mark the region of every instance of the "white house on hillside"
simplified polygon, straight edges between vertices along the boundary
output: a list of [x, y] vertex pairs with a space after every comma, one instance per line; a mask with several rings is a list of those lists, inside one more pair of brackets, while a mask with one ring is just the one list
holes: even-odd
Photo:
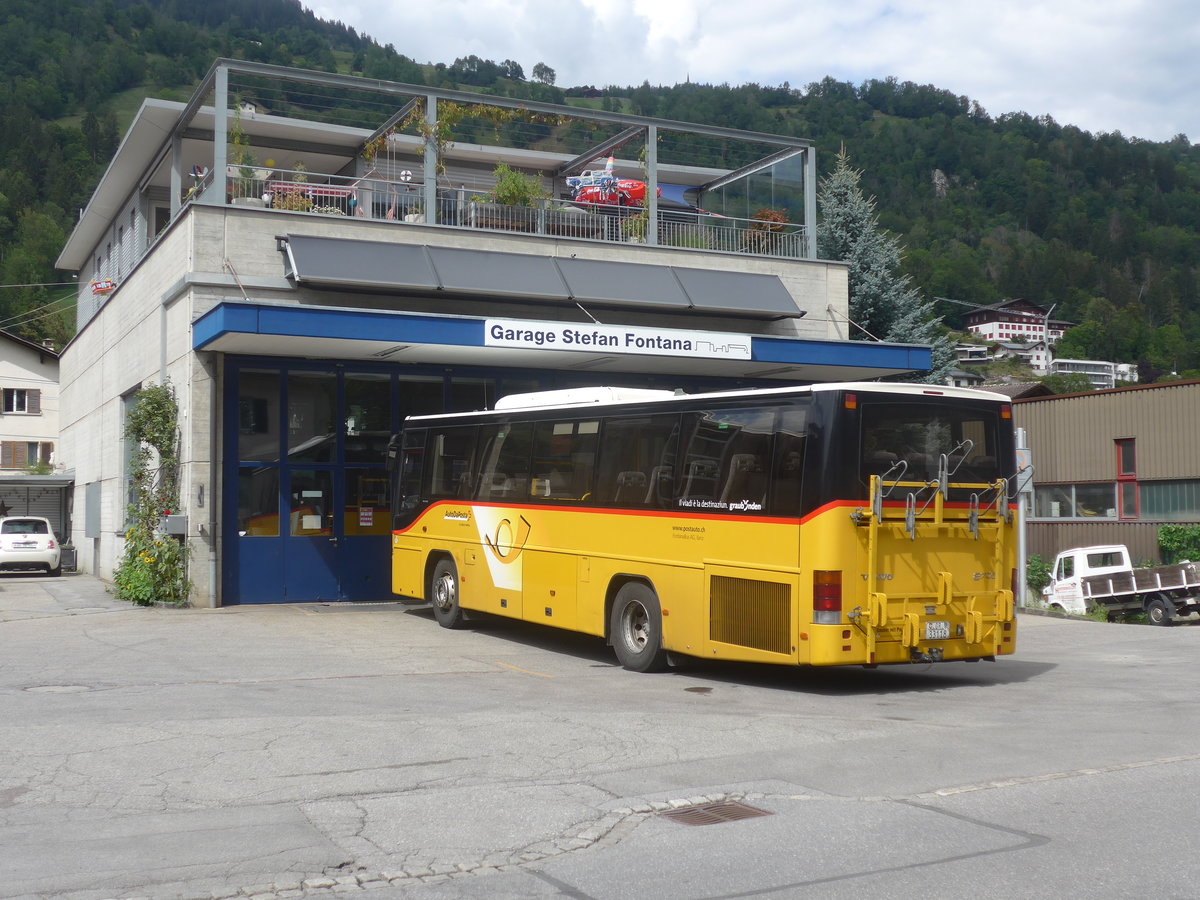
[[53, 464], [55, 447], [59, 431], [58, 411], [59, 367], [58, 353], [53, 349], [0, 330], [0, 468], [7, 473], [13, 470], [24, 470], [39, 463]]

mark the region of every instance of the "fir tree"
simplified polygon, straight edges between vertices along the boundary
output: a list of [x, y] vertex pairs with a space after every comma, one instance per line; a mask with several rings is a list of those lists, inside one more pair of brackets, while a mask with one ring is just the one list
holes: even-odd
[[835, 171], [822, 180], [818, 199], [821, 207], [822, 223], [818, 233], [818, 255], [824, 259], [848, 262], [850, 318], [858, 330], [850, 337], [860, 339], [873, 338], [890, 342], [929, 344], [933, 350], [932, 368], [923, 380], [929, 383], [944, 383], [954, 360], [952, 343], [940, 326], [941, 319], [934, 315], [932, 302], [925, 300], [905, 275], [899, 273], [902, 250], [897, 240], [879, 227], [874, 198], [865, 197], [860, 186], [861, 171], [852, 169], [844, 149], [838, 156]]

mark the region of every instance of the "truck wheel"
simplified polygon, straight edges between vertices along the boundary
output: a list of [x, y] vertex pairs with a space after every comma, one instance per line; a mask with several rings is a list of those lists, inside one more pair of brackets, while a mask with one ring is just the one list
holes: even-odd
[[653, 590], [644, 584], [631, 581], [620, 588], [613, 602], [610, 620], [610, 639], [617, 657], [624, 668], [639, 672], [661, 671], [667, 667], [667, 654], [661, 647], [662, 633], [661, 616], [659, 602]]
[[1167, 597], [1155, 596], [1148, 601], [1145, 608], [1148, 621], [1151, 625], [1166, 626], [1171, 626], [1176, 612], [1174, 605]]

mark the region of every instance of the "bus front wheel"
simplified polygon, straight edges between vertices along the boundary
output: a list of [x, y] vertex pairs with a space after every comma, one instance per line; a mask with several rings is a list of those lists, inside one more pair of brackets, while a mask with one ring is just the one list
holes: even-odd
[[662, 647], [662, 623], [659, 602], [653, 590], [644, 584], [631, 581], [620, 588], [614, 600], [610, 618], [610, 639], [617, 657], [624, 668], [639, 672], [663, 671], [667, 664], [667, 653]]
[[452, 629], [463, 627], [465, 619], [464, 614], [459, 604], [459, 584], [456, 567], [452, 559], [444, 558], [438, 561], [431, 577], [429, 589], [429, 599], [432, 606], [435, 618], [442, 627]]

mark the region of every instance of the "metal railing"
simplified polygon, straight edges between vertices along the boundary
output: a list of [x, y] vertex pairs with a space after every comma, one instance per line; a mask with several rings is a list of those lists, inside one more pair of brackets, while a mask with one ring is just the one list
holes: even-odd
[[[230, 167], [227, 179], [227, 200], [231, 205], [385, 221], [577, 238], [607, 242], [646, 243], [647, 213], [642, 207], [585, 203], [563, 200], [540, 200], [532, 206], [511, 206], [490, 201], [484, 190], [466, 187], [438, 188], [434, 221], [425, 216], [424, 186], [419, 182], [319, 174], [293, 170], [253, 167]], [[807, 258], [806, 226], [722, 216], [691, 209], [659, 209], [657, 234], [658, 246], [684, 249], [742, 253], [755, 256], [796, 259]], [[185, 201], [199, 197], [211, 186], [209, 178], [190, 189]]]

